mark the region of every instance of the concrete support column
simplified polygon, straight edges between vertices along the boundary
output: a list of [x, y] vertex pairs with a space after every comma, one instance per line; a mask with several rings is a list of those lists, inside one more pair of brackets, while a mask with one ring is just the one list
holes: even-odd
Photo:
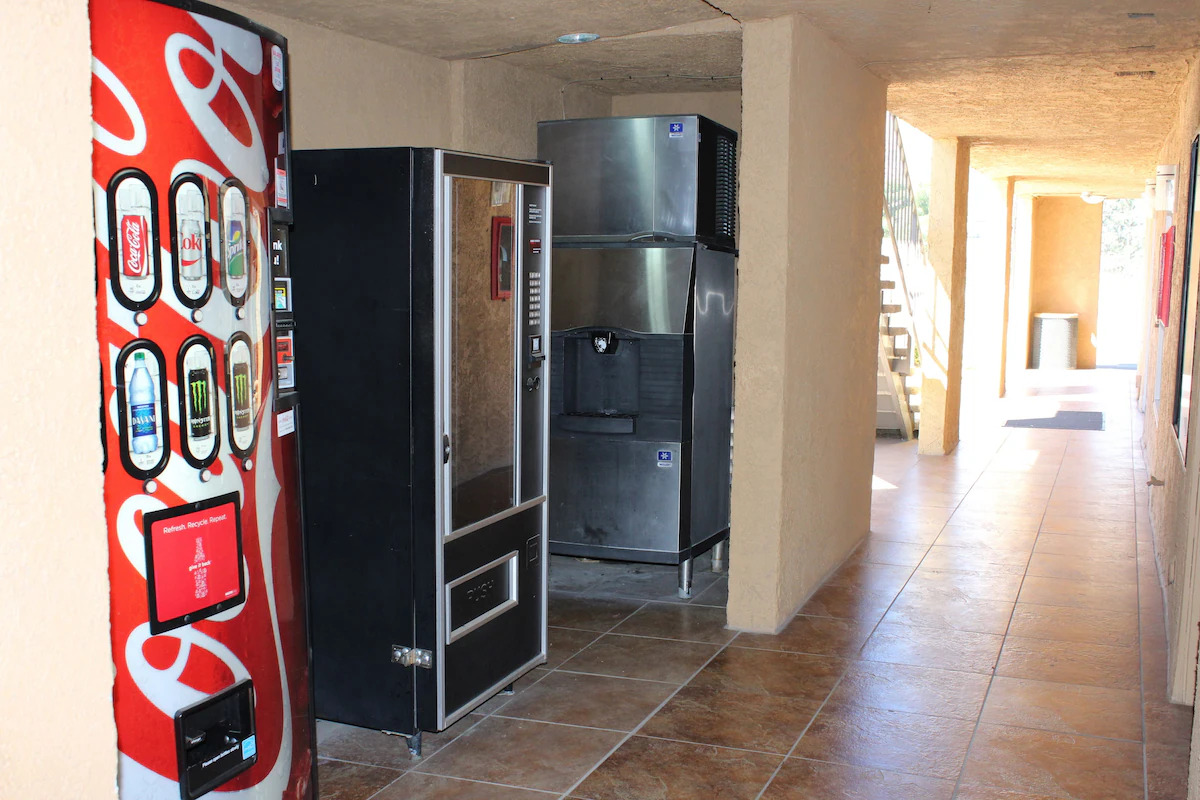
[[935, 279], [933, 303], [933, 333], [922, 341], [922, 367], [921, 412], [919, 453], [929, 455], [944, 455], [953, 451], [959, 440], [959, 419], [961, 392], [966, 270], [967, 219], [970, 155], [969, 143], [964, 139], [935, 140], [932, 155], [929, 230], [929, 256]]
[[1006, 198], [1005, 205], [1006, 212], [1003, 220], [1005, 249], [1004, 258], [1004, 295], [1002, 319], [998, 384], [1000, 397], [1004, 397], [1007, 391], [1008, 336], [1012, 276], [1014, 203], [1016, 179], [1012, 177], [1000, 181]]
[[784, 624], [825, 576], [848, 555], [868, 531], [874, 437], [880, 231], [886, 86], [822, 33], [798, 17], [747, 23], [743, 35], [743, 97], [739, 191], [739, 284], [735, 387], [735, 437], [729, 625], [743, 630], [774, 631]]

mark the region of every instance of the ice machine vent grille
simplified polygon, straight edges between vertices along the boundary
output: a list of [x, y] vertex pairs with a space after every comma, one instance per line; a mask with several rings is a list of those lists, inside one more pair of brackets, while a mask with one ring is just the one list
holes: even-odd
[[736, 204], [736, 146], [734, 140], [728, 136], [718, 135], [717, 139], [716, 158], [715, 223], [717, 235], [733, 238], [735, 234]]

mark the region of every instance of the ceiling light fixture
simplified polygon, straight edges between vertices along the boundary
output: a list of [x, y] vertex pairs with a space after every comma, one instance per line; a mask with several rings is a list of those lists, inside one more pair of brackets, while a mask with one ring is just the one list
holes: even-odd
[[1157, 15], [1152, 12], [1128, 12], [1127, 17], [1132, 20], [1149, 19], [1154, 19]]
[[1092, 204], [1099, 204], [1103, 202], [1107, 199], [1105, 195], [1095, 194], [1089, 191], [1083, 191], [1080, 196], [1085, 203]]
[[592, 42], [600, 38], [598, 34], [592, 33], [580, 32], [565, 34], [556, 38], [558, 42], [564, 44], [576, 44]]

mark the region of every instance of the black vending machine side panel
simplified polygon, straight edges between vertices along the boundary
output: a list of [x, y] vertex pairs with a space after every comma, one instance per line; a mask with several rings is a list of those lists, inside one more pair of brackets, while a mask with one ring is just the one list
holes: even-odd
[[321, 718], [401, 733], [416, 733], [414, 672], [390, 661], [391, 647], [413, 645], [413, 453], [411, 449], [413, 320], [410, 286], [411, 150], [307, 150], [293, 152], [293, 199], [297, 222], [292, 235], [291, 260], [296, 318], [303, 320], [303, 335], [295, 341], [296, 373], [303, 377], [306, 392], [303, 457], [305, 546], [308, 566], [316, 715]]

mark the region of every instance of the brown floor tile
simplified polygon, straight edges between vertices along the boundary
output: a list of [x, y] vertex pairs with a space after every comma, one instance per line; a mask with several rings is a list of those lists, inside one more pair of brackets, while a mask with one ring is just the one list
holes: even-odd
[[981, 724], [973, 742], [962, 776], [963, 786], [983, 785], [1077, 800], [1140, 800], [1143, 796], [1142, 747], [1135, 743], [985, 724]]
[[777, 756], [693, 744], [652, 739], [638, 736], [627, 741], [583, 782], [570, 796], [582, 800], [734, 800], [754, 800], [782, 760]]
[[734, 638], [737, 632], [727, 628], [725, 609], [700, 606], [665, 603], [648, 603], [614, 629], [613, 633], [716, 644], [725, 644]]
[[1034, 553], [1029, 562], [1028, 575], [1033, 576], [1046, 577], [1115, 584], [1137, 584], [1137, 567], [1132, 559], [1101, 559], [1076, 555], [1041, 553]]
[[1016, 600], [1022, 584], [1022, 575], [948, 571], [928, 569], [922, 567], [917, 569], [904, 590], [910, 592], [949, 594], [973, 599], [994, 600], [1011, 602]]
[[1021, 551], [1027, 554], [1034, 549], [1034, 543], [1038, 537], [1037, 533], [1032, 531], [1024, 532], [1001, 531], [955, 526], [945, 526], [935, 545], [941, 546]]
[[529, 688], [551, 673], [548, 669], [538, 668], [528, 673], [514, 683], [514, 690], [512, 694], [499, 693], [477, 708], [475, 713], [484, 714], [491, 714], [503, 707], [525, 692]]
[[1078, 607], [1123, 612], [1136, 612], [1138, 607], [1138, 594], [1136, 585], [1100, 583], [1057, 578], [1026, 576], [1018, 601], [1022, 603]]
[[1063, 795], [1032, 794], [984, 786], [961, 786], [954, 800], [1070, 800]]
[[723, 651], [691, 681], [690, 686], [762, 694], [771, 696], [824, 701], [846, 668], [848, 662], [837, 658], [793, 653], [741, 648], [734, 646]]
[[598, 632], [565, 628], [549, 627], [548, 632], [547, 669], [555, 668], [603, 635]]
[[884, 618], [885, 622], [997, 634], [1004, 634], [1008, 627], [1014, 604], [1010, 602], [934, 595], [906, 591], [901, 593]]
[[935, 544], [921, 564], [921, 569], [1008, 575], [1024, 575], [1031, 550], [1022, 550], [945, 546]]
[[971, 720], [977, 719], [989, 686], [989, 675], [886, 663], [864, 661], [852, 663], [831, 698], [831, 702], [887, 710]]
[[728, 604], [729, 581], [725, 577], [715, 581], [712, 585], [695, 595], [691, 601], [692, 605], [721, 607], [723, 610]]
[[[386, 734], [377, 730], [337, 724], [335, 728], [321, 740], [318, 746], [319, 757], [384, 767], [397, 770], [408, 770], [416, 761], [409, 752], [406, 739], [401, 736]], [[470, 714], [440, 733], [427, 733], [422, 736], [422, 756], [429, 756], [448, 744], [481, 720], [481, 715]]]
[[910, 800], [950, 800], [954, 790], [954, 781], [904, 774], [876, 769], [790, 758], [784, 764], [763, 795], [763, 800], [798, 800], [802, 798], [817, 800], [881, 800], [887, 798]]
[[897, 592], [866, 591], [855, 587], [827, 585], [816, 590], [801, 610], [801, 614], [857, 620], [866, 623], [873, 623], [879, 620], [894, 599]]
[[630, 678], [662, 681], [679, 684], [686, 683], [719, 649], [717, 645], [607, 634], [559, 667], [563, 670]]
[[[558, 794], [444, 777], [414, 773], [408, 773], [379, 793], [371, 800], [550, 800], [559, 796]], [[323, 790], [321, 800], [325, 800]]]
[[913, 571], [913, 567], [875, 564], [854, 560], [840, 567], [826, 580], [825, 585], [834, 585], [852, 587], [868, 591], [891, 593], [899, 592]]
[[642, 601], [604, 598], [583, 598], [576, 596], [552, 592], [549, 601], [548, 624], [553, 627], [572, 628], [600, 632], [607, 632], [632, 614], [643, 605]]
[[989, 723], [1100, 737], [1140, 741], [1142, 737], [1142, 712], [1140, 691], [1038, 681], [997, 676], [993, 681], [981, 719]]
[[927, 545], [902, 542], [887, 541], [870, 538], [855, 552], [855, 557], [864, 562], [914, 567], [918, 565], [928, 550]]
[[318, 764], [318, 777], [321, 800], [366, 800], [400, 777], [403, 772], [386, 768], [326, 759], [321, 759]]
[[816, 616], [797, 615], [778, 635], [741, 633], [733, 642], [735, 646], [846, 657], [856, 654], [871, 632], [873, 625], [855, 621]]
[[871, 538], [881, 541], [887, 541], [922, 545], [929, 546], [936, 540], [943, 526], [941, 522], [927, 523], [919, 523], [885, 520], [878, 520], [873, 518], [871, 524]]
[[1146, 743], [1172, 747], [1188, 746], [1191, 740], [1193, 724], [1193, 707], [1189, 706], [1146, 700], [1145, 707]]
[[624, 737], [622, 733], [529, 721], [490, 717], [435, 755], [423, 761], [415, 771], [561, 793], [568, 789], [607, 754]]
[[820, 701], [722, 689], [709, 686], [689, 686], [682, 689], [638, 732], [642, 735], [786, 755], [822, 705]]
[[1005, 513], [982, 508], [978, 509], [959, 509], [948, 521], [948, 525], [992, 530], [1015, 531], [1037, 531], [1042, 520], [1042, 514], [1040, 510], [1035, 513]]
[[827, 703], [798, 744], [793, 753], [797, 757], [890, 770], [951, 780], [958, 776], [975, 722]]
[[639, 725], [676, 690], [673, 684], [554, 671], [497, 712], [501, 716], [592, 727], [630, 731]]
[[1125, 522], [1085, 519], [1047, 514], [1040, 528], [1041, 532], [1077, 535], [1083, 535], [1096, 538], [1122, 538], [1131, 539], [1134, 535], [1135, 530], [1133, 521]]
[[1123, 522], [1134, 522], [1135, 507], [1131, 504], [1080, 502], [1076, 500], [1057, 500], [1052, 496], [1046, 511], [1047, 516]]
[[990, 674], [994, 666], [1004, 638], [998, 635], [944, 629], [917, 627], [884, 622], [880, 624], [864, 646], [860, 656], [867, 660]]
[[1034, 549], [1034, 553], [1051, 553], [1063, 555], [1073, 555], [1087, 557], [1114, 558], [1133, 558], [1136, 553], [1136, 545], [1132, 538], [1093, 538], [1084, 536], [1043, 532], [1038, 538]]
[[1148, 787], [1147, 800], [1182, 800], [1188, 795], [1188, 772], [1190, 760], [1190, 750], [1188, 746], [1176, 747], [1150, 744], [1146, 748], [1146, 766]]
[[1136, 647], [1139, 641], [1138, 620], [1136, 614], [1065, 606], [1048, 606], [1017, 603], [1009, 633], [1014, 636], [1126, 647]]
[[1137, 690], [1140, 682], [1140, 657], [1137, 648], [1114, 647], [1074, 642], [1064, 642], [1008, 636], [997, 669], [997, 674], [1011, 677], [1130, 690]]

